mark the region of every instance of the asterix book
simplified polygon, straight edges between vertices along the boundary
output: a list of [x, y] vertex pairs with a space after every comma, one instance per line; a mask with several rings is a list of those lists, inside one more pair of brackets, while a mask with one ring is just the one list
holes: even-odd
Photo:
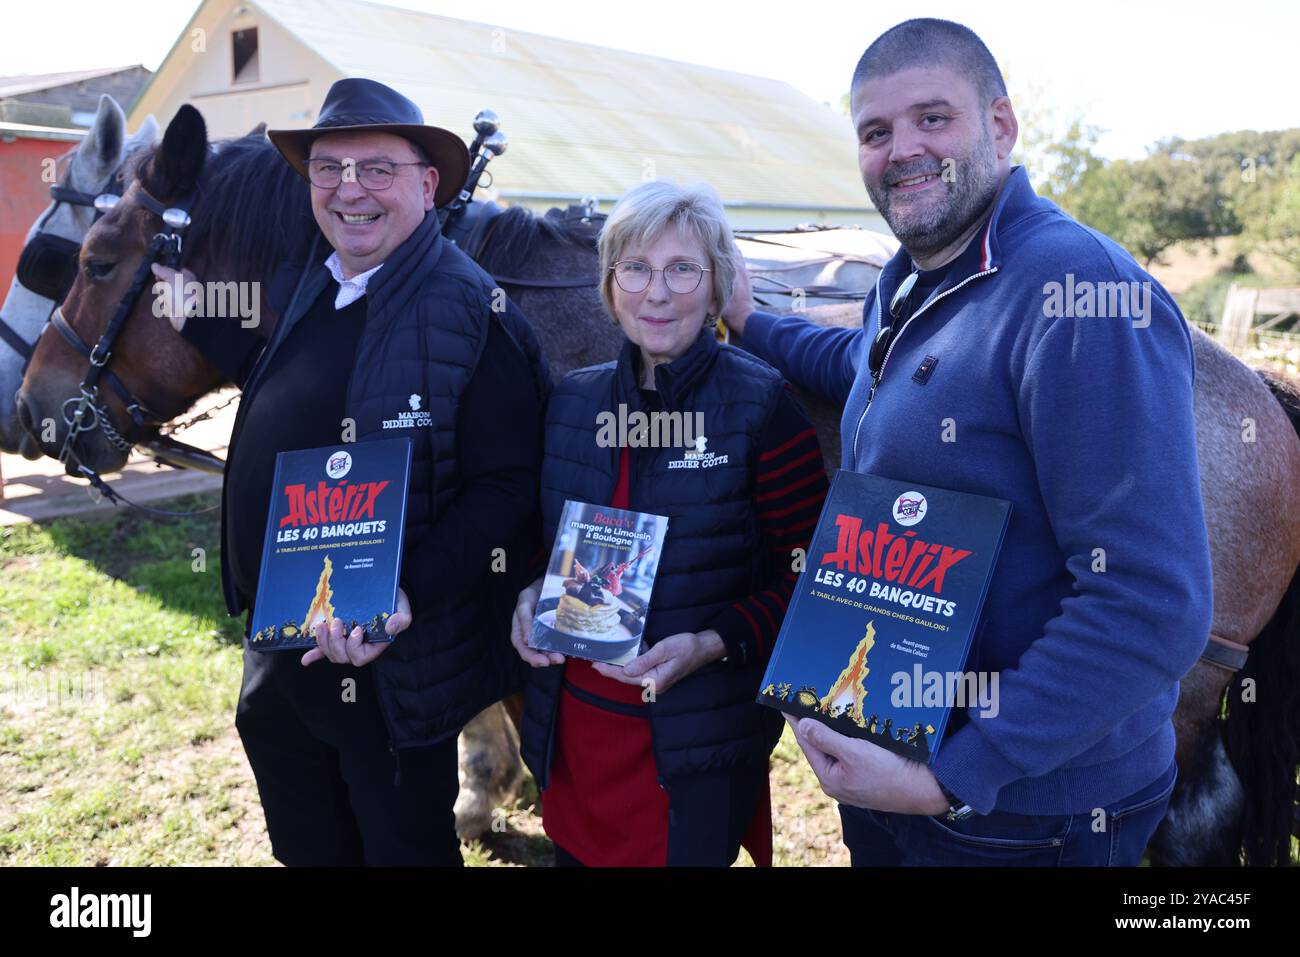
[[396, 608], [404, 534], [412, 446], [409, 437], [278, 453], [253, 619], [250, 631], [250, 647], [257, 651], [299, 650], [315, 647], [314, 626], [318, 622], [341, 618], [347, 635], [360, 626], [367, 642], [392, 642], [384, 624]]
[[812, 717], [841, 733], [868, 741], [925, 764], [936, 756], [952, 707], [985, 705], [990, 681], [964, 669], [1009, 519], [1011, 503], [997, 499], [846, 471], [836, 473], [760, 689], [758, 702], [796, 717]]
[[566, 500], [537, 605], [529, 645], [533, 648], [611, 664], [624, 664], [636, 657], [642, 648], [642, 635], [668, 522], [668, 517]]

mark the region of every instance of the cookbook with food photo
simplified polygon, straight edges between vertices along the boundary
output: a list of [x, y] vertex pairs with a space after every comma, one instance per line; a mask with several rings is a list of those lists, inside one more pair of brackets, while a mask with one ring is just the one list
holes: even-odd
[[566, 500], [545, 576], [529, 643], [535, 649], [619, 665], [634, 659], [642, 650], [642, 634], [669, 519], [662, 516]]

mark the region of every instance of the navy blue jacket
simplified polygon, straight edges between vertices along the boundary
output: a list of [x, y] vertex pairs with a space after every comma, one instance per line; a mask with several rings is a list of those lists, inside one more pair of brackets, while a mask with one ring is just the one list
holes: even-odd
[[1182, 677], [1197, 659], [1210, 627], [1212, 585], [1209, 549], [1200, 492], [1192, 393], [1194, 362], [1189, 331], [1172, 297], [1119, 246], [1035, 194], [1022, 167], [1013, 168], [987, 224], [896, 337], [873, 398], [866, 351], [899, 284], [914, 266], [903, 249], [886, 265], [866, 303], [863, 330], [816, 327], [802, 317], [753, 314], [745, 327], [745, 343], [800, 386], [846, 404], [842, 425], [843, 468], [1006, 499], [1013, 503], [1009, 527], [989, 593], [982, 637], [967, 667], [999, 675], [996, 715], [969, 708], [958, 714], [933, 766], [936, 776], [975, 810], [1041, 814], [1085, 813], [1138, 791], [1167, 770], [1174, 754], [1173, 714]]
[[[684, 448], [633, 448], [630, 457], [629, 508], [670, 518], [644, 631], [649, 645], [676, 633], [706, 630], [711, 619], [763, 586], [771, 574], [752, 499], [759, 445], [765, 426], [782, 397], [783, 379], [773, 368], [749, 354], [717, 343], [707, 328], [684, 356], [655, 368], [656, 387], [667, 412], [702, 413], [707, 447], [719, 464], [704, 470], [670, 467], [687, 453]], [[780, 714], [755, 703], [764, 664], [716, 661], [702, 667], [647, 703], [659, 780], [672, 793], [674, 783], [686, 777], [739, 768], [763, 771], [784, 725]], [[597, 445], [597, 414], [626, 405], [629, 414], [642, 409], [637, 350], [629, 341], [617, 361], [573, 372], [558, 385], [547, 407], [542, 496], [545, 541], [552, 542], [565, 499], [608, 504], [615, 486], [621, 449]], [[552, 745], [563, 670], [561, 665], [532, 670], [521, 732], [522, 755], [542, 788], [548, 787]]]

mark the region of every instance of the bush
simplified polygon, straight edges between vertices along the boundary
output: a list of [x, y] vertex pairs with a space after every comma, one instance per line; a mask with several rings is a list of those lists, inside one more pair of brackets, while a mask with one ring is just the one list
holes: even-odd
[[1186, 319], [1193, 324], [1202, 325], [1206, 324], [1217, 325], [1221, 322], [1225, 302], [1229, 288], [1233, 285], [1256, 287], [1269, 287], [1277, 284], [1276, 280], [1252, 271], [1238, 272], [1237, 268], [1245, 262], [1238, 256], [1238, 262], [1197, 283], [1175, 298]]

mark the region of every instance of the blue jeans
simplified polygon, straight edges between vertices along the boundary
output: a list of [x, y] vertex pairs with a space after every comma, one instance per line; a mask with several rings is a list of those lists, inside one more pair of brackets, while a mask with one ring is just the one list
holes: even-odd
[[950, 822], [945, 815], [933, 816], [884, 813], [840, 804], [844, 841], [856, 866], [1139, 866], [1146, 846], [1166, 812], [1176, 777], [1176, 765], [1172, 765], [1150, 785], [1104, 808], [1106, 814], [1024, 815], [998, 811]]

